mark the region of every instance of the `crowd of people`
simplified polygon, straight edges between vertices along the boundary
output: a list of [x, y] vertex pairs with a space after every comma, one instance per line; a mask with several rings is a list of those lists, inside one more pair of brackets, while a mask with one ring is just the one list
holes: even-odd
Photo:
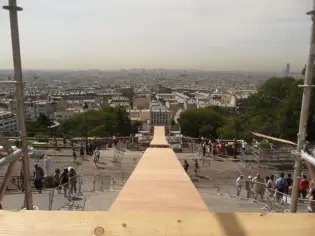
[[207, 139], [201, 138], [200, 141], [201, 148], [203, 157], [204, 155], [205, 157], [207, 152], [208, 153], [213, 156], [220, 155], [226, 156], [230, 154], [235, 158], [236, 158], [238, 152], [241, 151], [245, 152], [247, 145], [246, 141], [243, 140], [239, 141], [235, 139], [234, 140], [230, 142], [224, 141], [217, 139], [218, 140]]
[[[280, 203], [286, 203], [287, 199], [291, 194], [293, 184], [293, 180], [290, 173], [286, 177], [284, 173], [281, 173], [279, 178], [275, 180], [274, 175], [268, 176], [264, 178], [259, 174], [253, 177], [249, 175], [246, 180], [242, 174], [236, 179], [236, 183], [237, 197], [240, 197], [241, 192], [244, 188], [246, 192], [246, 198], [253, 199], [257, 199], [259, 196], [262, 200], [265, 197], [270, 198], [274, 198]], [[307, 179], [305, 175], [300, 178], [300, 183], [299, 187], [300, 191], [300, 197], [303, 201], [308, 199], [308, 205], [307, 207], [309, 212], [315, 212], [315, 184]]]
[[[75, 169], [72, 167], [65, 167], [62, 173], [59, 169], [55, 169], [52, 177], [51, 186], [49, 187], [53, 187], [57, 189], [58, 193], [61, 193], [62, 188], [63, 190], [64, 196], [67, 197], [73, 194], [77, 194], [77, 177], [78, 179]], [[39, 193], [41, 193], [43, 188], [44, 181], [46, 181], [46, 183], [49, 177], [45, 176], [44, 169], [37, 164], [35, 164], [33, 174], [34, 186], [38, 192]], [[22, 175], [20, 176], [23, 176], [23, 172]]]

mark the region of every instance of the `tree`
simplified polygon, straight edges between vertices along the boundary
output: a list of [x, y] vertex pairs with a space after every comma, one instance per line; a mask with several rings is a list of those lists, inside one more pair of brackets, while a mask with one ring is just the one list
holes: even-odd
[[36, 121], [26, 121], [26, 125], [28, 134], [28, 136], [32, 137], [35, 136], [47, 136], [49, 135], [49, 131], [48, 127], [52, 125], [53, 123], [46, 115], [42, 114], [40, 114]]
[[[114, 108], [110, 107], [105, 107], [100, 110], [91, 110], [87, 111], [87, 128], [89, 136], [93, 136], [100, 137], [117, 135], [126, 136], [131, 133], [131, 124], [130, 120], [126, 111], [123, 107], [118, 107]], [[60, 129], [66, 134], [75, 137], [80, 137], [85, 136], [85, 114], [81, 113], [69, 119], [62, 121]]]
[[203, 136], [210, 137], [208, 136], [216, 137], [218, 128], [222, 125], [224, 119], [212, 106], [207, 108], [193, 109], [187, 110], [181, 113], [180, 118], [177, 120], [181, 128], [182, 134], [193, 137], [198, 137]]

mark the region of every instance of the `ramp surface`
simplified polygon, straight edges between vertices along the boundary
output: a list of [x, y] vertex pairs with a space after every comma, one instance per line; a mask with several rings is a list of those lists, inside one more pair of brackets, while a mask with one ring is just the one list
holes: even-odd
[[169, 147], [168, 143], [166, 139], [165, 133], [165, 129], [164, 126], [155, 126], [154, 129], [154, 135], [152, 140], [150, 144], [150, 147], [162, 147], [167, 148]]
[[207, 212], [208, 208], [188, 176], [181, 165], [172, 149], [168, 148], [148, 148], [145, 152], [143, 156], [124, 187], [111, 207], [109, 211], [121, 211], [152, 212]]

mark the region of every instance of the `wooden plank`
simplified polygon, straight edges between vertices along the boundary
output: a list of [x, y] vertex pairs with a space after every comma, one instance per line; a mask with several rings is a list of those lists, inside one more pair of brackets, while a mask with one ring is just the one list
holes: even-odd
[[184, 212], [188, 212], [192, 211], [196, 212], [200, 211], [205, 212], [209, 210], [195, 187], [181, 165], [172, 149], [168, 148], [148, 148], [143, 155], [135, 169], [116, 199], [110, 209], [110, 211], [120, 211], [153, 212], [176, 212], [180, 211]]
[[169, 147], [168, 143], [165, 136], [165, 130], [164, 126], [155, 126], [154, 129], [154, 135], [152, 140], [150, 144], [150, 147], [161, 147], [165, 148]]
[[208, 235], [215, 236], [280, 236], [278, 235], [293, 236], [302, 235], [309, 236], [314, 235], [315, 229], [315, 214], [249, 214], [227, 213], [218, 214], [210, 213], [123, 213], [101, 212], [74, 212], [64, 211], [52, 212], [36, 211], [12, 212], [0, 211], [0, 236], [47, 236], [51, 235], [84, 236], [105, 236], [113, 235], [118, 236], [122, 235], [126, 236], [130, 235], [145, 236], [160, 236], [164, 235], [173, 236], [187, 235], [202, 236]]

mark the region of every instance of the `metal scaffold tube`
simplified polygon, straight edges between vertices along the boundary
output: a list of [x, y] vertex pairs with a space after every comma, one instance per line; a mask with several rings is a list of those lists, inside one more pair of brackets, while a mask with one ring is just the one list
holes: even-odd
[[[315, 57], [315, 0], [313, 0], [313, 7], [312, 11], [308, 12], [307, 14], [312, 16], [312, 23], [310, 41], [309, 55], [307, 63], [304, 85], [300, 86], [303, 88], [303, 93], [301, 109], [299, 128], [298, 138], [297, 145], [297, 153], [301, 153], [302, 150], [305, 144], [307, 129], [310, 105], [312, 85], [312, 81], [314, 65]], [[294, 178], [292, 192], [291, 208], [290, 209], [291, 213], [295, 213], [297, 211], [298, 199], [300, 193], [299, 186], [299, 177], [301, 173], [302, 164], [301, 161], [301, 156], [297, 155], [296, 157], [294, 171]], [[312, 166], [308, 164], [308, 167], [313, 180], [315, 180], [314, 172], [312, 170]]]
[[301, 158], [309, 163], [315, 167], [315, 158], [302, 150], [301, 153]]
[[[29, 161], [27, 145], [27, 137], [25, 120], [24, 107], [24, 92], [22, 74], [22, 70], [20, 50], [19, 34], [18, 21], [18, 17], [17, 12], [23, 10], [16, 5], [16, 0], [8, 0], [8, 6], [4, 6], [3, 8], [9, 11], [10, 19], [11, 34], [12, 44], [13, 62], [14, 66], [14, 75], [16, 83], [16, 97], [18, 113], [18, 119], [19, 127], [21, 134], [21, 148], [23, 153], [23, 157], [22, 161], [23, 165], [24, 179], [28, 180], [30, 175]], [[33, 204], [31, 188], [30, 181], [24, 181], [24, 185], [26, 202], [26, 208], [29, 210], [33, 210]]]

